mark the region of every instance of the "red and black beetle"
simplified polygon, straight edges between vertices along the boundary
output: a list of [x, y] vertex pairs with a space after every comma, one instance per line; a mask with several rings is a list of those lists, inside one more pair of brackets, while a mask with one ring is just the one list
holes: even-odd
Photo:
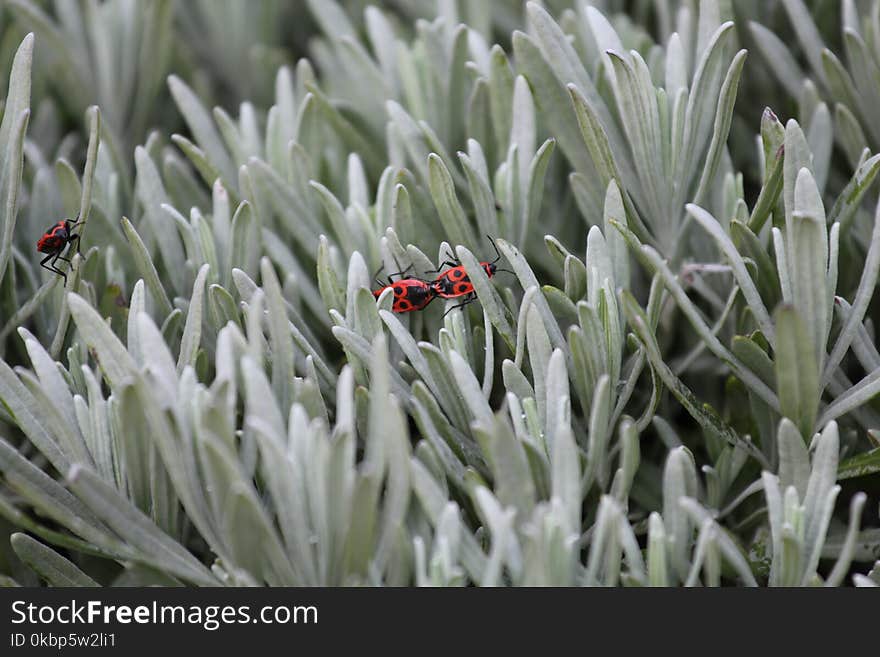
[[371, 292], [377, 300], [387, 287], [391, 287], [394, 297], [392, 308], [393, 312], [404, 313], [424, 309], [435, 299], [437, 295], [432, 283], [418, 278], [407, 278], [394, 281], [392, 277], [405, 274], [409, 269], [389, 275], [387, 286], [380, 281], [376, 281], [381, 287]]
[[[465, 297], [464, 301], [446, 311], [447, 313], [454, 309], [462, 307], [473, 301], [476, 297], [473, 285], [471, 281], [459, 259], [447, 253], [450, 259], [442, 263], [440, 267], [447, 266], [451, 267], [437, 276], [432, 285], [437, 296], [448, 299]], [[496, 253], [496, 259], [490, 262], [483, 262], [479, 263], [489, 278], [493, 277], [497, 271], [507, 272], [508, 270], [499, 269], [496, 265], [501, 255], [492, 237], [487, 236]]]
[[63, 278], [66, 286], [67, 274], [56, 266], [56, 262], [60, 259], [70, 263], [71, 261], [61, 255], [69, 245], [76, 241], [79, 251], [79, 235], [71, 232], [80, 222], [78, 215], [76, 220], [72, 221], [65, 219], [59, 221], [49, 227], [39, 239], [36, 246], [38, 252], [47, 254], [40, 263], [42, 267], [59, 275]]

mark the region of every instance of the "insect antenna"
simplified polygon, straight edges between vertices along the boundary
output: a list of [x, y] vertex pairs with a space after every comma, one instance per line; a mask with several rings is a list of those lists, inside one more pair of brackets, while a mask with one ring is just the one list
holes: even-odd
[[495, 260], [493, 260], [491, 264], [493, 264], [498, 261], [502, 257], [496, 244], [492, 237], [487, 234], [486, 236], [489, 240], [495, 251], [496, 255], [497, 256]]

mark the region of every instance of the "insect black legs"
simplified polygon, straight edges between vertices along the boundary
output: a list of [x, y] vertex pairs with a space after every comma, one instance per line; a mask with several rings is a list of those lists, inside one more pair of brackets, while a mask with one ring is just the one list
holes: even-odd
[[441, 317], [445, 317], [447, 314], [456, 309], [462, 308], [476, 300], [476, 293], [470, 293], [463, 302], [456, 305], [446, 311]]
[[414, 268], [412, 264], [405, 269], [401, 271], [395, 272], [388, 275], [388, 280], [389, 284], [393, 284], [392, 277], [397, 276], [401, 276], [407, 273]]
[[439, 272], [443, 266], [456, 267], [460, 265], [460, 262], [446, 261], [440, 263], [440, 267], [437, 269], [426, 270], [427, 273], [432, 273]]
[[[60, 275], [64, 280], [65, 287], [67, 282], [67, 277], [66, 273], [58, 268], [55, 264], [60, 257], [61, 257], [60, 252], [48, 254], [40, 263], [41, 267]], [[52, 263], [46, 264], [50, 259], [52, 259]]]

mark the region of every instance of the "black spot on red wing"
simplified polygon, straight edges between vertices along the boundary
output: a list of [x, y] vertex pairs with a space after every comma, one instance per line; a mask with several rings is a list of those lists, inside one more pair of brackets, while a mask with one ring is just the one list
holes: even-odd
[[452, 271], [451, 269], [451, 274], [452, 278], [456, 279], [460, 279], [464, 276], [464, 272], [460, 269], [453, 269]]
[[407, 312], [413, 309], [412, 304], [408, 300], [404, 299], [399, 299], [394, 303], [394, 307], [393, 309], [397, 312]]
[[473, 289], [472, 285], [465, 283], [461, 283], [456, 285], [454, 289], [457, 295], [462, 295], [471, 292]]
[[394, 286], [393, 287], [394, 295], [397, 297], [404, 296], [406, 292], [405, 293], [405, 288], [401, 285], [396, 285]]

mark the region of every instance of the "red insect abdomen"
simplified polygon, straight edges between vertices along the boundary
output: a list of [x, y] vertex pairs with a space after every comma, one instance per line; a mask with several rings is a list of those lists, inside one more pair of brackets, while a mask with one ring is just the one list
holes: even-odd
[[58, 250], [63, 241], [55, 235], [49, 234], [50, 235], [45, 235], [40, 238], [37, 243], [37, 251], [44, 253], [51, 253]]

